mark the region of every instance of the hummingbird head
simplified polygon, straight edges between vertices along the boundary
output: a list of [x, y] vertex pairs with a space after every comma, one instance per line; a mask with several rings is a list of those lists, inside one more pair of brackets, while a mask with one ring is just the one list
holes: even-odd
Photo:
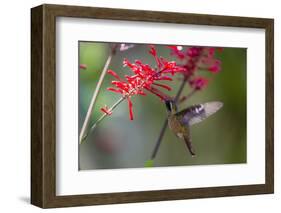
[[177, 112], [177, 106], [175, 102], [171, 100], [166, 100], [165, 103], [168, 113], [173, 113]]

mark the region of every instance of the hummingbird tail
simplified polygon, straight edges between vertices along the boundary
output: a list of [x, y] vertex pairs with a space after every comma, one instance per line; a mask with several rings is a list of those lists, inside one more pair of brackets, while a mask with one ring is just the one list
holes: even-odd
[[195, 155], [196, 155], [191, 142], [190, 138], [188, 136], [184, 136], [184, 140], [187, 147], [189, 151], [193, 158]]

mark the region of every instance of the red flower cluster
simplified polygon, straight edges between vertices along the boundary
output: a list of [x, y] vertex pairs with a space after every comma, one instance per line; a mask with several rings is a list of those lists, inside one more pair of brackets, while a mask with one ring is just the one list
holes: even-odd
[[108, 70], [108, 74], [109, 74], [116, 78], [116, 80], [111, 82], [114, 87], [107, 88], [108, 90], [116, 93], [120, 93], [123, 97], [127, 99], [129, 109], [130, 119], [133, 120], [133, 113], [132, 109], [133, 103], [132, 105], [131, 97], [135, 95], [140, 95], [145, 96], [147, 91], [152, 93], [159, 97], [163, 100], [165, 100], [169, 97], [159, 90], [159, 87], [169, 91], [172, 89], [168, 85], [158, 82], [168, 81], [172, 81], [171, 75], [174, 75], [175, 73], [184, 72], [185, 68], [177, 65], [175, 61], [168, 61], [163, 58], [158, 56], [155, 47], [152, 45], [150, 45], [149, 53], [153, 56], [157, 65], [155, 69], [139, 60], [137, 60], [133, 63], [126, 59], [124, 59], [123, 64], [126, 67], [130, 68], [134, 75], [125, 75], [125, 79], [121, 79], [117, 74], [117, 73], [111, 70]]
[[206, 47], [188, 47], [184, 50], [182, 46], [168, 46], [171, 50], [171, 54], [177, 57], [182, 63], [183, 68], [182, 73], [185, 79], [190, 85], [190, 86], [196, 90], [200, 90], [205, 87], [206, 87], [208, 83], [208, 79], [197, 75], [197, 70], [206, 70], [210, 72], [215, 74], [219, 72], [221, 68], [221, 62], [215, 58], [215, 52], [216, 50], [220, 52], [222, 51], [222, 48]]
[[[184, 48], [181, 46], [168, 46], [171, 51], [171, 55], [174, 55], [182, 63], [179, 65], [174, 61], [168, 61], [162, 57], [159, 57], [154, 46], [150, 45], [149, 53], [153, 56], [156, 64], [156, 68], [152, 68], [149, 64], [144, 64], [141, 60], [137, 60], [133, 63], [126, 59], [123, 60], [124, 67], [128, 67], [133, 73], [133, 75], [125, 75], [123, 79], [115, 72], [108, 69], [108, 73], [116, 79], [110, 83], [114, 86], [106, 89], [110, 91], [121, 94], [123, 98], [127, 100], [128, 104], [130, 120], [133, 120], [133, 104], [130, 98], [136, 95], [140, 95], [145, 96], [149, 92], [157, 96], [162, 100], [172, 99], [159, 89], [161, 88], [170, 92], [171, 87], [163, 83], [163, 81], [173, 81], [172, 76], [177, 73], [181, 73], [184, 77], [184, 81], [188, 83], [193, 90], [200, 90], [206, 87], [208, 83], [208, 79], [197, 74], [199, 70], [205, 70], [211, 73], [218, 73], [221, 68], [221, 64], [219, 60], [215, 59], [215, 51], [222, 51], [222, 48], [204, 47], [188, 47]], [[107, 115], [111, 115], [112, 111], [105, 106], [100, 110]]]

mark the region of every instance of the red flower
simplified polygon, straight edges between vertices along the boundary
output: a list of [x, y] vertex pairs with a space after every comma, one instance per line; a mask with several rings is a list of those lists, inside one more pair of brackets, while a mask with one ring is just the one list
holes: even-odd
[[[174, 80], [170, 77], [180, 72], [184, 77], [185, 81], [189, 83], [191, 87], [196, 90], [200, 90], [206, 87], [208, 83], [207, 79], [197, 75], [197, 70], [206, 70], [212, 73], [216, 73], [220, 71], [220, 61], [214, 58], [216, 48], [210, 47], [189, 47], [184, 50], [182, 46], [168, 46], [171, 50], [171, 54], [176, 56], [183, 63], [179, 65], [174, 61], [168, 61], [162, 57], [158, 56], [156, 49], [154, 45], [149, 45], [149, 52], [153, 57], [157, 66], [153, 69], [149, 64], [145, 64], [140, 60], [136, 60], [133, 64], [127, 59], [123, 59], [123, 66], [128, 68], [132, 71], [133, 75], [125, 75], [123, 79], [115, 72], [108, 69], [108, 73], [116, 79], [110, 83], [114, 86], [106, 89], [119, 94], [120, 94], [127, 100], [128, 104], [130, 120], [133, 120], [133, 106], [131, 98], [136, 95], [140, 95], [145, 96], [149, 92], [157, 96], [162, 100], [172, 99], [161, 91], [160, 88], [169, 91], [173, 88], [162, 82]], [[106, 107], [102, 111], [108, 114]]]
[[111, 70], [109, 70], [106, 72], [119, 80], [121, 80], [119, 76], [113, 71]]
[[211, 72], [212, 73], [218, 73], [221, 69], [221, 61], [217, 59], [214, 57], [214, 53], [217, 48], [206, 48], [205, 52], [207, 52], [207, 53], [203, 55], [203, 56], [198, 64], [198, 68], [202, 70], [206, 70]]
[[187, 79], [191, 76], [198, 70], [198, 65], [197, 67], [198, 61], [203, 54], [204, 48], [202, 47], [189, 47], [184, 50], [181, 46], [180, 51], [177, 46], [167, 46], [171, 49], [171, 54], [176, 55], [179, 60], [183, 61], [183, 62], [180, 67], [185, 68], [179, 71], [180, 72], [183, 74], [185, 79]]
[[[216, 50], [220, 52], [222, 51], [222, 48], [206, 47], [189, 47], [184, 51], [185, 50], [180, 51], [181, 53], [180, 55], [176, 54], [177, 58], [185, 61], [181, 66], [185, 68], [186, 69], [181, 72], [187, 77], [188, 77], [194, 74], [198, 69], [202, 69], [207, 70], [213, 73], [219, 72], [220, 70], [220, 65], [221, 65], [219, 60], [215, 59], [215, 52]], [[173, 55], [176, 50], [176, 46], [168, 46], [171, 50], [172, 48], [171, 55], [172, 53]]]
[[210, 47], [209, 49], [208, 47], [208, 53], [210, 57], [213, 57], [215, 53], [215, 48], [214, 47]]
[[[222, 51], [222, 48], [206, 47], [187, 47], [184, 51], [183, 49], [179, 50], [178, 51], [177, 46], [168, 46], [171, 50], [171, 54], [176, 55], [179, 60], [183, 61], [182, 65], [181, 66], [186, 69], [180, 71], [183, 75], [184, 77], [190, 85], [192, 87], [197, 90], [200, 90], [206, 86], [208, 82], [208, 80], [204, 78], [197, 75], [199, 69], [200, 70], [206, 70], [210, 72], [215, 74], [219, 72], [221, 69], [221, 63], [219, 60], [215, 59], [215, 52], [216, 50], [220, 52]], [[193, 78], [193, 80], [190, 79]]]
[[209, 66], [208, 70], [213, 73], [216, 73], [220, 71], [221, 69], [221, 62], [219, 60], [215, 60], [214, 62], [213, 60], [213, 64]]
[[192, 88], [197, 89], [195, 90], [200, 90], [207, 86], [208, 82], [208, 79], [207, 79], [203, 77], [197, 77], [189, 81], [190, 84]]
[[171, 49], [171, 55], [173, 55], [177, 57], [178, 59], [183, 60], [185, 57], [185, 53], [181, 51], [183, 48], [184, 47], [180, 46], [170, 45], [171, 46], [167, 46]]
[[87, 65], [85, 64], [80, 64], [79, 67], [81, 69], [87, 69]]
[[173, 75], [178, 72], [182, 72], [186, 69], [180, 66], [179, 66], [173, 61], [168, 61], [163, 58], [159, 57], [155, 48], [153, 45], [150, 45], [149, 53], [153, 56], [157, 65], [157, 68], [152, 68], [149, 64], [144, 64], [141, 60], [137, 60], [133, 63], [126, 59], [124, 59], [123, 64], [124, 66], [129, 68], [134, 74], [130, 76], [125, 74], [125, 79], [120, 78], [114, 71], [108, 69], [108, 74], [112, 75], [116, 79], [110, 83], [115, 87], [108, 88], [108, 90], [120, 94], [127, 99], [129, 108], [130, 119], [133, 120], [133, 115], [131, 97], [135, 95], [140, 95], [145, 96], [147, 91], [158, 96], [161, 100], [165, 99], [170, 98], [156, 87], [159, 87], [170, 92], [171, 88], [168, 85], [157, 82], [164, 81], [172, 81], [171, 75]]
[[108, 115], [111, 115], [112, 113], [112, 112], [106, 105], [100, 109], [101, 111]]
[[191, 47], [187, 49], [186, 54], [188, 56], [191, 58], [198, 57], [200, 55], [204, 48], [202, 47]]

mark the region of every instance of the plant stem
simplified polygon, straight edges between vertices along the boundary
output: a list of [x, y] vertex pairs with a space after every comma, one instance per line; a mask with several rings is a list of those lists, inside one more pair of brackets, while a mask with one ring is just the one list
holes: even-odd
[[[96, 128], [97, 124], [101, 122], [107, 115], [105, 112], [91, 127], [87, 133], [87, 135], [86, 133], [82, 139], [80, 144], [84, 141], [85, 141], [91, 131], [92, 131]], [[125, 97], [123, 97], [119, 99], [109, 110], [109, 111], [113, 111], [124, 99], [125, 101]]]
[[88, 135], [87, 131], [89, 126], [90, 120], [94, 107], [95, 103], [101, 87], [103, 81], [106, 73], [110, 64], [110, 63], [112, 59], [113, 53], [111, 50], [104, 66], [98, 82], [95, 90], [92, 97], [87, 113], [79, 136], [79, 143], [81, 144], [85, 137], [85, 135]]
[[[165, 119], [165, 121], [163, 125], [158, 138], [152, 153], [150, 160], [153, 160], [155, 158], [158, 151], [161, 143], [164, 136], [164, 134], [168, 125], [168, 119]], [[176, 102], [177, 103], [185, 86], [187, 79], [183, 79], [182, 83], [181, 84], [174, 100], [174, 102]], [[187, 95], [186, 100], [190, 98], [194, 93], [197, 90], [193, 90], [190, 92], [191, 93]]]
[[152, 153], [150, 160], [153, 160], [155, 158], [161, 143], [163, 137], [166, 129], [168, 125], [168, 119], [166, 118], [161, 130], [158, 138]]
[[178, 102], [180, 96], [186, 84], [187, 79], [184, 78], [180, 86], [178, 91], [174, 100], [174, 102]]

